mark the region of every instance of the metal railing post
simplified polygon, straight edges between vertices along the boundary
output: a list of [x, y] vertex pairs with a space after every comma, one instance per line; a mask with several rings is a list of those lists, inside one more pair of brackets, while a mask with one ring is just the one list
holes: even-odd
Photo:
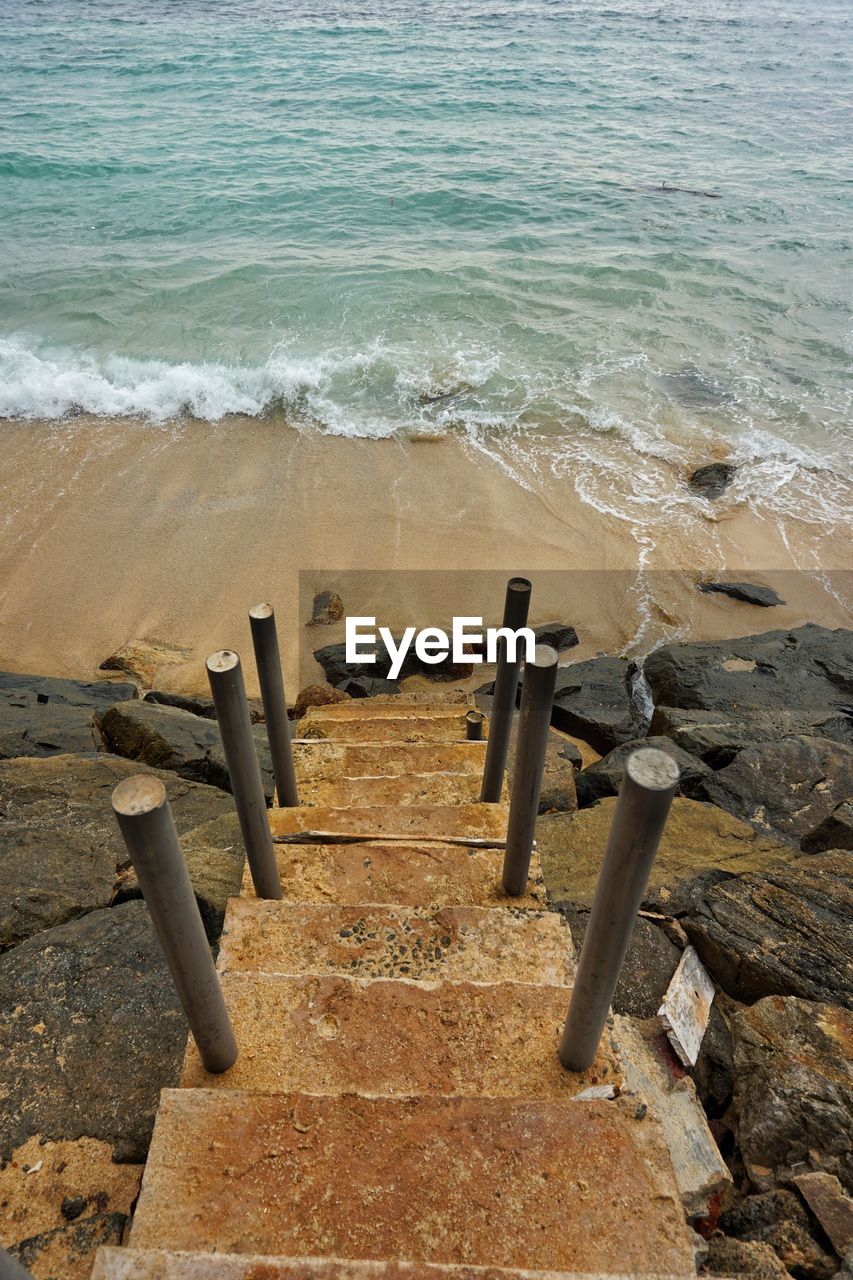
[[639, 909], [679, 777], [679, 768], [670, 756], [655, 748], [640, 748], [628, 757], [583, 945], [559, 1052], [561, 1064], [572, 1071], [585, 1071], [594, 1060]]
[[558, 665], [558, 654], [552, 647], [542, 645], [536, 647], [534, 659], [525, 663], [514, 768], [510, 796], [510, 807], [502, 882], [506, 893], [519, 897], [526, 891], [548, 741]]
[[282, 894], [258, 759], [255, 748], [239, 656], [234, 651], [224, 650], [215, 653], [207, 659], [207, 671], [226, 758], [231, 785], [256, 895], [261, 898], [281, 899]]
[[112, 792], [112, 806], [204, 1066], [206, 1071], [219, 1074], [229, 1069], [237, 1059], [238, 1049], [222, 992], [163, 783], [152, 775], [137, 775], [123, 780]]
[[9, 1253], [0, 1246], [0, 1280], [33, 1280], [32, 1273], [21, 1264]]
[[[513, 714], [515, 707], [521, 662], [516, 648], [517, 661], [510, 663], [507, 658], [505, 641], [501, 641], [499, 651], [480, 799], [482, 803], [497, 803], [501, 796]], [[502, 626], [516, 631], [527, 624], [532, 585], [528, 579], [518, 577], [508, 580]]]
[[250, 625], [276, 787], [276, 797], [279, 807], [295, 807], [299, 804], [291, 743], [291, 737], [286, 705], [284, 685], [274, 610], [270, 603], [255, 605], [249, 612]]
[[466, 713], [466, 740], [471, 741], [481, 741], [483, 738], [483, 723], [484, 719], [483, 714], [479, 711], [471, 709]]

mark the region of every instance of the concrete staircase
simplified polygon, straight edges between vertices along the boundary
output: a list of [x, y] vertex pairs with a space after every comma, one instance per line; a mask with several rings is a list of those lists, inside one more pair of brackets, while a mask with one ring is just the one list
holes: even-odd
[[499, 887], [507, 806], [476, 803], [485, 746], [463, 741], [466, 703], [402, 703], [398, 700], [341, 703], [308, 712], [294, 748], [302, 808], [270, 811], [285, 900], [258, 901], [248, 880], [228, 908], [218, 964], [241, 1054], [225, 1076], [207, 1075], [190, 1040], [179, 1089], [164, 1090], [128, 1248], [100, 1250], [93, 1280], [375, 1280], [470, 1280], [535, 1274], [692, 1276], [693, 1252], [667, 1148], [658, 1124], [633, 1097], [609, 1098], [623, 1083], [618, 1047], [607, 1037], [591, 1070], [579, 1076], [561, 1070], [555, 1052], [573, 981], [573, 944], [561, 917], [547, 911], [536, 859], [527, 896], [509, 900]]

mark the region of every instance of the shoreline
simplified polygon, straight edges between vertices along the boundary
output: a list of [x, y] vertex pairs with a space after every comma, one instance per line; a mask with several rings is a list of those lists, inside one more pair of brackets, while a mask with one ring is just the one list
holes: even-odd
[[[670, 638], [716, 639], [816, 621], [831, 627], [847, 623], [849, 545], [842, 528], [831, 533], [805, 521], [780, 530], [754, 502], [684, 502], [674, 528], [662, 523], [653, 548], [633, 526], [583, 501], [569, 480], [553, 478], [534, 493], [457, 436], [426, 440], [379, 440], [322, 435], [255, 418], [156, 424], [136, 420], [81, 417], [61, 422], [7, 421], [2, 425], [6, 464], [0, 492], [4, 531], [0, 560], [0, 667], [90, 679], [104, 659], [131, 638], [151, 638], [189, 650], [187, 658], [157, 674], [160, 687], [186, 692], [204, 687], [203, 658], [218, 647], [248, 648], [247, 608], [267, 598], [276, 605], [290, 692], [315, 673], [310, 650], [343, 637], [343, 627], [306, 627], [312, 591], [338, 590], [351, 614], [372, 600], [385, 626], [413, 622], [443, 625], [451, 613], [484, 615], [487, 625], [500, 612], [505, 577], [513, 573], [537, 574], [531, 623], [559, 620], [576, 625], [582, 643], [567, 655], [571, 661], [601, 652], [645, 651]], [[786, 605], [761, 609], [697, 591], [698, 580], [717, 573], [775, 586]], [[379, 583], [375, 571], [405, 571], [406, 576]], [[300, 636], [301, 662], [288, 639]]]

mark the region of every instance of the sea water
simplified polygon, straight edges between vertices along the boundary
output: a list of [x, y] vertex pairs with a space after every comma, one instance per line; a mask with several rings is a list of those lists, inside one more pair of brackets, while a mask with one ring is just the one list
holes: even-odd
[[0, 0], [0, 416], [57, 419], [73, 413], [215, 419], [238, 413], [286, 419], [304, 430], [367, 436], [453, 432], [533, 486], [545, 468], [617, 514], [660, 501], [657, 461], [682, 469], [716, 456], [740, 462], [748, 492], [839, 520], [850, 479], [853, 48], [850, 0], [454, 0]]

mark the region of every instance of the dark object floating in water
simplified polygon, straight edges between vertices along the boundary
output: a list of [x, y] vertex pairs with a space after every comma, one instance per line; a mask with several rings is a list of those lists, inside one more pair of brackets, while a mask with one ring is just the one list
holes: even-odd
[[422, 406], [426, 406], [438, 403], [455, 398], [463, 394], [468, 388], [464, 386], [460, 386], [447, 391], [432, 394], [424, 393], [418, 397], [419, 402]]
[[734, 599], [761, 607], [769, 607], [782, 605], [786, 603], [772, 588], [744, 582], [701, 582], [698, 589], [704, 593], [715, 593], [727, 595]]
[[688, 480], [688, 484], [691, 490], [707, 499], [712, 500], [720, 497], [733, 480], [737, 468], [730, 463], [716, 462], [703, 465], [693, 471]]
[[702, 370], [692, 363], [688, 363], [673, 371], [660, 376], [660, 380], [667, 395], [686, 407], [699, 411], [709, 410], [731, 403], [733, 396], [713, 375]]
[[663, 181], [659, 186], [655, 186], [650, 189], [654, 192], [669, 194], [679, 193], [684, 194], [712, 199], [717, 199], [721, 198], [721, 194], [701, 189], [693, 189], [670, 185]]

